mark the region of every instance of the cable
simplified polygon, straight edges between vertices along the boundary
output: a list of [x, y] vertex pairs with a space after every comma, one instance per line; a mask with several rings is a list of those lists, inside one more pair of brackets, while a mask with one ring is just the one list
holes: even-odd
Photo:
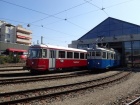
[[16, 4], [2, 0], [0, 0], [1, 2], [5, 2], [5, 3], [13, 5], [19, 7], [32, 11], [42, 14], [47, 15], [49, 17], [53, 17], [59, 19], [63, 19], [58, 17], [57, 17], [53, 15], [48, 14], [43, 12], [40, 12], [40, 11], [29, 8]]
[[[84, 2], [84, 3], [79, 4], [69, 8], [64, 10], [57, 13], [53, 14], [53, 16], [66, 12], [70, 10], [78, 7], [83, 5], [87, 3], [88, 2]], [[44, 17], [44, 18], [37, 20], [33, 22], [30, 23], [33, 23], [38, 22], [46, 19], [47, 18], [49, 17]], [[64, 20], [63, 18], [62, 20]], [[91, 1], [92, 0], [90, 0], [90, 1]]]
[[[102, 8], [99, 9], [99, 7], [97, 10], [89, 11], [85, 13], [74, 16], [67, 18], [67, 20], [77, 17], [81, 16], [82, 15], [88, 14], [92, 12], [103, 10], [109, 8], [119, 5], [132, 1], [135, 1], [133, 0], [130, 0], [126, 1], [116, 4], [109, 6], [104, 8], [102, 4]], [[62, 20], [58, 20], [58, 21], [50, 23], [51, 24], [61, 21]], [[106, 14], [109, 16], [107, 13]], [[104, 12], [105, 12], [105, 11], [104, 10]], [[48, 25], [48, 24], [47, 23], [47, 25]]]
[[80, 28], [81, 29], [86, 30], [86, 31], [88, 30], [76, 24], [71, 22], [68, 20], [66, 20], [67, 22]]
[[[68, 36], [73, 36], [73, 35], [66, 33], [53, 29], [46, 27], [43, 26], [43, 27], [40, 25], [30, 24], [33, 26], [42, 28], [54, 31], [59, 33], [64, 34]], [[18, 21], [17, 21], [5, 18], [0, 18], [3, 19], [12, 21], [17, 22], [19, 23], [20, 22]], [[23, 23], [27, 24], [29, 23], [21, 22], [20, 23]]]
[[[29, 10], [39, 13], [46, 15], [48, 15], [48, 17], [43, 18], [29, 23], [28, 25], [29, 27], [30, 25], [29, 24], [31, 24], [45, 19], [50, 17], [54, 17], [59, 19], [62, 20], [67, 20], [65, 19], [59, 18], [54, 15], [57, 15], [64, 12], [68, 11], [75, 8], [87, 3], [88, 1], [85, 2], [72, 7], [57, 13], [53, 15], [50, 15], [36, 10], [32, 9], [19, 5], [9, 2], [2, 0], [0, 0], [1, 1], [9, 4], [23, 8]], [[85, 30], [85, 29], [69, 21], [69, 23], [70, 23]]]
[[126, 0], [128, 1], [121, 2], [107, 7], [105, 8], [109, 8], [119, 5], [132, 1], [135, 1], [133, 0]]
[[1, 19], [7, 20], [20, 23], [26, 24], [28, 23], [23, 22], [10, 19], [6, 18], [0, 18]]
[[[82, 5], [88, 2], [89, 3], [91, 4], [89, 1], [85, 0], [86, 2], [80, 4], [65, 10], [60, 12], [56, 13], [56, 15], [64, 12], [72, 9]], [[80, 26], [73, 23], [69, 21], [66, 21], [80, 28], [86, 30]], [[112, 6], [109, 7], [111, 7], [121, 4], [131, 1], [133, 0], [127, 0], [129, 1], [122, 2]], [[101, 8], [93, 4], [92, 5], [96, 6], [100, 11], [101, 9], [109, 16], [104, 10], [106, 8], [103, 8], [99, 9]], [[7, 1], [1, 0], [0, 1], [6, 2]], [[26, 7], [20, 6], [22, 7], [28, 9]], [[69, 19], [71, 18], [67, 18], [67, 20]], [[54, 29], [50, 29], [53, 30], [54, 32]], [[11, 4], [13, 4], [12, 2]], [[108, 6], [107, 8], [109, 8]], [[65, 20], [64, 18], [63, 20]], [[59, 21], [61, 21], [60, 19]], [[24, 23], [23, 21], [22, 23]], [[27, 24], [26, 22], [25, 24]], [[33, 25], [32, 23], [31, 25]], [[49, 29], [48, 27], [47, 29]], [[60, 33], [62, 33], [61, 31]], [[8, 1], [8, 3], [9, 3], [9, 2]], [[16, 5], [16, 4], [15, 3], [15, 5]], [[19, 5], [18, 4], [18, 6], [19, 6]], [[32, 9], [31, 8], [31, 10], [32, 10]], [[36, 11], [36, 10], [35, 9], [35, 11]], [[52, 15], [51, 14], [51, 16], [52, 16]], [[78, 16], [79, 16], [79, 15], [78, 14]], [[74, 17], [73, 16], [73, 18], [74, 18]], [[21, 22], [20, 21], [20, 23], [21, 23]], [[56, 23], [56, 22], [55, 21], [55, 23]], [[40, 27], [41, 27], [41, 26], [40, 25]], [[55, 29], [55, 31], [56, 31], [56, 30]], [[57, 30], [57, 32], [58, 32], [58, 31]], [[64, 33], [63, 32], [63, 34], [64, 34]], [[65, 32], [65, 34], [66, 34], [66, 33]]]
[[97, 9], [101, 9], [101, 8], [94, 4], [86, 0], [83, 0], [92, 5], [94, 5], [92, 6], [99, 8]]
[[103, 8], [101, 8], [94, 4], [86, 0], [83, 1], [87, 1], [87, 2], [95, 7], [96, 7], [100, 10], [102, 10], [109, 18], [109, 16], [105, 10], [104, 9], [106, 8], [101, 7]]
[[5, 2], [5, 3], [13, 5], [19, 7], [32, 11], [42, 14], [46, 15], [48, 16], [41, 19], [31, 22], [29, 23], [33, 23], [41, 21], [47, 18], [52, 17], [62, 20], [63, 20], [65, 19], [61, 18], [54, 16], [57, 15], [70, 10], [80, 6], [86, 4], [86, 2], [82, 3], [67, 9], [59, 12], [52, 15], [46, 13], [36, 10], [26, 7], [16, 4], [3, 0], [0, 0], [1, 2]]

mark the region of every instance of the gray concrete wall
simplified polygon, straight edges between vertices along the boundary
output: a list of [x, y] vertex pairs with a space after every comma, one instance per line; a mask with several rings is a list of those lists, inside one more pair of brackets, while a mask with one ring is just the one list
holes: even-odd
[[0, 42], [0, 51], [3, 51], [7, 49], [8, 48], [20, 49], [24, 50], [28, 50], [29, 46], [25, 45], [22, 45], [14, 43], [10, 43]]

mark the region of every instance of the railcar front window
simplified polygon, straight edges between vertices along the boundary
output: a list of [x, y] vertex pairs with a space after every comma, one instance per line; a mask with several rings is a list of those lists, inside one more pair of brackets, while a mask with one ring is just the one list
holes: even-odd
[[29, 52], [29, 58], [41, 58], [42, 56], [42, 49], [30, 49]]

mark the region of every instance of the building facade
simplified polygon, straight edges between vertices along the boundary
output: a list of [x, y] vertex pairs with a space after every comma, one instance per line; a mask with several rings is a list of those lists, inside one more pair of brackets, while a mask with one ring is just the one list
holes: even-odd
[[26, 52], [31, 44], [32, 40], [32, 35], [31, 37], [32, 32], [29, 30], [24, 28], [20, 25], [18, 25], [16, 26], [11, 24], [4, 21], [0, 21], [0, 55], [3, 54], [8, 54], [9, 52], [18, 53], [23, 52], [21, 51], [26, 50]]
[[29, 30], [24, 28], [20, 25], [16, 26], [13, 25], [5, 22], [4, 21], [0, 21], [0, 41], [3, 42], [14, 43], [27, 45], [27, 46], [31, 45], [32, 35], [31, 37], [32, 32]]
[[81, 37], [77, 40], [71, 42], [73, 43], [69, 44], [69, 47], [78, 48], [82, 48], [80, 49], [87, 48], [92, 48], [93, 44], [97, 43], [100, 47], [101, 45], [116, 49], [117, 50], [121, 53], [121, 64], [124, 66], [139, 66], [140, 60], [140, 26], [127, 22], [113, 18], [109, 17], [94, 28]]

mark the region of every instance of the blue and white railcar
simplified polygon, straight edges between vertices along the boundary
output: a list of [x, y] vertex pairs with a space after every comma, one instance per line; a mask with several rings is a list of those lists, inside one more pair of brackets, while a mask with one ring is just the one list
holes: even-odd
[[89, 69], [105, 69], [118, 66], [120, 62], [120, 58], [119, 53], [118, 53], [113, 49], [104, 48], [98, 47], [97, 44], [94, 48], [88, 49], [87, 48], [88, 55], [87, 53], [88, 68]]

